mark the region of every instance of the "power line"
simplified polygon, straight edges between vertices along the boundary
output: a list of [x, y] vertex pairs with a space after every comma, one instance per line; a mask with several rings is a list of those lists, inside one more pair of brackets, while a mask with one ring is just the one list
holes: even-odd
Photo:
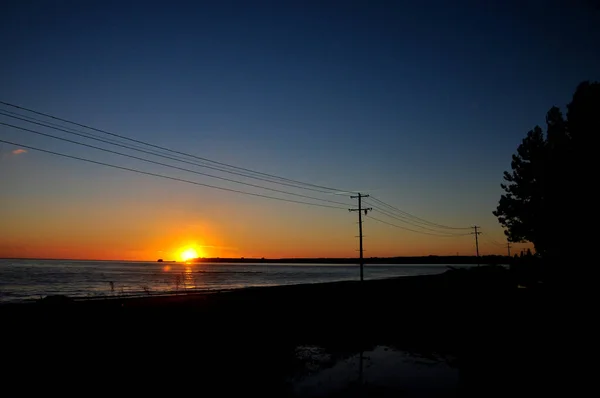
[[2, 101], [0, 101], [1, 104], [36, 114], [42, 116], [88, 129], [123, 139], [170, 152], [175, 153], [208, 162], [252, 173], [298, 184], [332, 191], [341, 191], [341, 189], [313, 184], [278, 176], [271, 174], [256, 171], [249, 169], [220, 162], [194, 155], [160, 146], [149, 143], [93, 127], [37, 111], [24, 107]]
[[367, 215], [366, 217], [382, 223], [385, 224], [401, 229], [417, 233], [434, 236], [443, 237], [458, 237], [470, 235], [470, 233], [461, 234], [455, 235], [447, 235], [435, 234], [422, 231], [415, 230], [401, 226], [370, 216]]
[[184, 160], [176, 155], [172, 156], [159, 153], [155, 150], [142, 149], [136, 146], [121, 143], [115, 140], [99, 138], [93, 134], [48, 122], [45, 121], [39, 122], [39, 119], [32, 118], [24, 115], [18, 115], [32, 120], [28, 120], [20, 117], [9, 115], [0, 110], [0, 115], [6, 116], [33, 124], [49, 128], [82, 137], [105, 143], [119, 147], [136, 151], [176, 161], [196, 166], [240, 176], [291, 187], [323, 193], [327, 194], [331, 194], [331, 192], [313, 188], [300, 186], [293, 184], [250, 175], [240, 172], [228, 170], [221, 167], [217, 167], [199, 163], [195, 161]]
[[463, 230], [472, 229], [469, 227], [454, 227], [441, 224], [429, 221], [414, 215], [389, 204], [383, 201], [371, 196], [370, 199], [375, 201], [383, 206], [388, 207], [392, 211], [397, 212], [405, 216], [413, 219], [417, 222], [434, 227], [446, 229]]
[[488, 236], [487, 234], [481, 233], [482, 237], [490, 243], [491, 243], [498, 246], [505, 247], [505, 244], [501, 243], [498, 242]]
[[118, 155], [146, 162], [163, 166], [188, 172], [213, 178], [266, 190], [299, 197], [342, 205], [346, 205], [345, 203], [327, 199], [323, 199], [306, 195], [295, 193], [285, 191], [253, 184], [217, 176], [163, 163], [123, 153], [68, 139], [37, 131], [0, 122], [0, 125], [4, 125], [9, 127], [18, 129], [36, 134], [82, 146], [83, 146]]
[[480, 232], [480, 233], [484, 240], [485, 240], [490, 243], [499, 247], [502, 247], [507, 249], [507, 253], [508, 257], [511, 257], [511, 248], [513, 248], [513, 247], [508, 240], [505, 244], [499, 243], [491, 238], [487, 237], [487, 235]]
[[257, 188], [299, 197], [337, 204], [346, 205], [346, 203], [327, 199], [323, 199], [306, 195], [299, 194], [276, 189], [239, 181], [223, 177], [216, 176], [164, 163], [142, 158], [136, 156], [115, 151], [76, 141], [29, 129], [1, 122], [0, 125], [4, 125], [9, 127], [18, 129], [40, 135], [59, 140], [95, 149], [114, 154], [139, 160], [146, 162], [163, 166], [188, 172], [209, 177], [240, 184]]
[[[26, 115], [4, 109], [0, 110], [0, 115], [5, 116], [41, 126], [66, 132], [72, 134], [81, 135], [91, 139], [98, 138], [99, 141], [99, 135], [70, 127], [60, 124]], [[101, 141], [103, 142], [114, 143], [124, 145], [122, 140], [120, 140], [108, 137]], [[128, 149], [143, 150], [141, 147], [134, 144], [128, 144], [132, 147], [126, 146]], [[164, 155], [156, 150], [148, 150], [153, 154], [158, 156]]]
[[390, 209], [414, 220], [422, 224], [427, 225], [434, 227], [445, 229], [463, 230], [470, 229], [470, 227], [455, 227], [437, 223], [433, 222], [427, 220], [400, 209], [385, 202], [374, 197], [371, 197], [371, 199]]
[[486, 234], [480, 233], [481, 237], [487, 242], [493, 245], [500, 247], [505, 247], [505, 244], [502, 244], [495, 241], [490, 238], [488, 238]]
[[450, 235], [461, 235], [454, 232], [449, 232], [441, 231], [426, 227], [412, 222], [404, 218], [395, 215], [369, 202], [366, 201], [364, 202], [372, 206], [376, 209], [375, 211], [402, 222], [410, 225], [437, 233], [441, 234]]
[[344, 207], [307, 202], [282, 198], [272, 196], [249, 192], [202, 183], [164, 175], [111, 164], [56, 152], [13, 142], [4, 140], [0, 140], [0, 142], [29, 149], [64, 157], [113, 168], [151, 176], [182, 182], [194, 185], [207, 187], [224, 191], [233, 192], [253, 196], [275, 200], [308, 205], [328, 208], [345, 209]]
[[426, 227], [422, 225], [411, 222], [411, 221], [401, 217], [399, 217], [376, 206], [371, 203], [367, 203], [374, 207], [376, 212], [383, 214], [389, 217], [418, 228], [421, 228], [442, 235], [446, 235], [451, 236], [453, 235], [462, 236], [463, 234], [452, 232], [441, 231]]
[[[250, 175], [246, 173], [228, 170], [221, 167], [211, 166], [205, 164], [200, 161], [191, 161], [184, 159], [179, 155], [167, 155], [152, 149], [143, 149], [138, 146], [131, 144], [125, 144], [117, 140], [108, 138], [101, 138], [94, 134], [75, 129], [65, 126], [9, 111], [1, 110], [0, 115], [6, 116], [33, 124], [45, 127], [101, 142], [120, 147], [137, 151], [144, 153], [193, 165], [198, 167], [202, 167], [231, 174], [259, 180], [271, 183], [283, 185], [300, 189], [308, 190], [322, 193], [331, 194], [331, 192], [302, 186]], [[5, 111], [13, 115], [4, 113]]]
[[507, 249], [508, 257], [510, 257], [511, 249], [516, 247], [513, 245], [522, 243], [523, 242], [512, 243], [508, 241], [504, 244], [498, 242], [490, 238], [485, 234], [481, 232], [480, 233], [483, 239], [487, 241], [488, 243]]

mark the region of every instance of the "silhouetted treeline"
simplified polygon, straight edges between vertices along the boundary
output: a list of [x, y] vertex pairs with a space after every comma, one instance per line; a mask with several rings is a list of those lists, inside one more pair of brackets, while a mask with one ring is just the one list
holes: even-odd
[[501, 196], [494, 214], [504, 229], [509, 242], [532, 242], [536, 252], [545, 262], [544, 276], [554, 282], [555, 286], [565, 286], [564, 279], [569, 275], [577, 277], [581, 272], [590, 270], [587, 250], [593, 244], [586, 242], [594, 235], [582, 233], [582, 227], [590, 222], [595, 207], [593, 187], [594, 172], [595, 138], [600, 130], [600, 82], [584, 81], [578, 85], [566, 109], [566, 115], [555, 105], [546, 114], [546, 129], [536, 126], [528, 132], [512, 157], [511, 170], [504, 172], [504, 183], [500, 185], [505, 193]]
[[[512, 260], [509, 257], [496, 255], [480, 256], [439, 256], [431, 255], [429, 256], [389, 257], [372, 257], [363, 259], [365, 264], [507, 264]], [[198, 262], [223, 263], [260, 263], [283, 264], [358, 264], [358, 258], [275, 258], [271, 259], [267, 258], [218, 258], [205, 258], [194, 260]]]

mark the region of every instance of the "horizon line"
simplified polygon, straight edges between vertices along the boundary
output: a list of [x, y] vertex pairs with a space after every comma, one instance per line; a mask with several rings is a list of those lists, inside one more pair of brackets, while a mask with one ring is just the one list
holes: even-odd
[[[185, 263], [200, 260], [253, 260], [262, 261], [267, 260], [271, 261], [276, 260], [359, 260], [359, 257], [273, 257], [198, 257], [187, 261], [177, 260], [168, 260], [162, 259], [162, 262], [170, 262]], [[104, 259], [82, 258], [61, 258], [39, 257], [0, 257], [0, 260], [50, 260], [73, 261], [110, 261], [133, 262], [158, 262], [159, 258], [154, 260], [130, 259]], [[410, 258], [441, 257], [448, 257], [452, 258], [461, 257], [479, 257], [476, 255], [440, 255], [431, 254], [427, 255], [399, 256], [382, 256], [364, 257], [364, 259], [387, 259]], [[493, 256], [496, 257], [507, 257], [506, 255], [498, 254], [485, 254], [479, 256], [480, 258]]]

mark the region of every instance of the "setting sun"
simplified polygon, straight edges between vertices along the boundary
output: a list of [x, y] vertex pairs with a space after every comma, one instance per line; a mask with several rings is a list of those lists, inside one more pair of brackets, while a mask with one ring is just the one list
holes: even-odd
[[196, 250], [192, 248], [188, 248], [181, 252], [181, 259], [184, 261], [188, 261], [192, 259], [198, 258], [199, 256]]

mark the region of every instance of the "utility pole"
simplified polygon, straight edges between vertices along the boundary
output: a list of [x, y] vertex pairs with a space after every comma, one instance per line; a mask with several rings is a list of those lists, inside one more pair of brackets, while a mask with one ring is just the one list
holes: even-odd
[[357, 211], [359, 216], [359, 230], [360, 250], [359, 248], [360, 254], [360, 280], [363, 281], [364, 277], [363, 269], [364, 265], [363, 254], [363, 244], [362, 221], [362, 215], [363, 211], [366, 216], [368, 212], [372, 210], [372, 208], [362, 208], [362, 198], [370, 197], [367, 195], [363, 195], [359, 192], [357, 196], [351, 196], [352, 199], [358, 198], [358, 208], [354, 209], [349, 209], [350, 212]]
[[509, 259], [511, 256], [510, 249], [511, 247], [510, 242], [507, 242], [507, 247], [508, 255]]
[[481, 227], [475, 225], [474, 227], [473, 225], [474, 231], [472, 234], [476, 235], [475, 236], [476, 249], [476, 253], [478, 260], [478, 266], [479, 264], [479, 256], [480, 258], [479, 252], [478, 239], [478, 235], [482, 233], [477, 230]]

